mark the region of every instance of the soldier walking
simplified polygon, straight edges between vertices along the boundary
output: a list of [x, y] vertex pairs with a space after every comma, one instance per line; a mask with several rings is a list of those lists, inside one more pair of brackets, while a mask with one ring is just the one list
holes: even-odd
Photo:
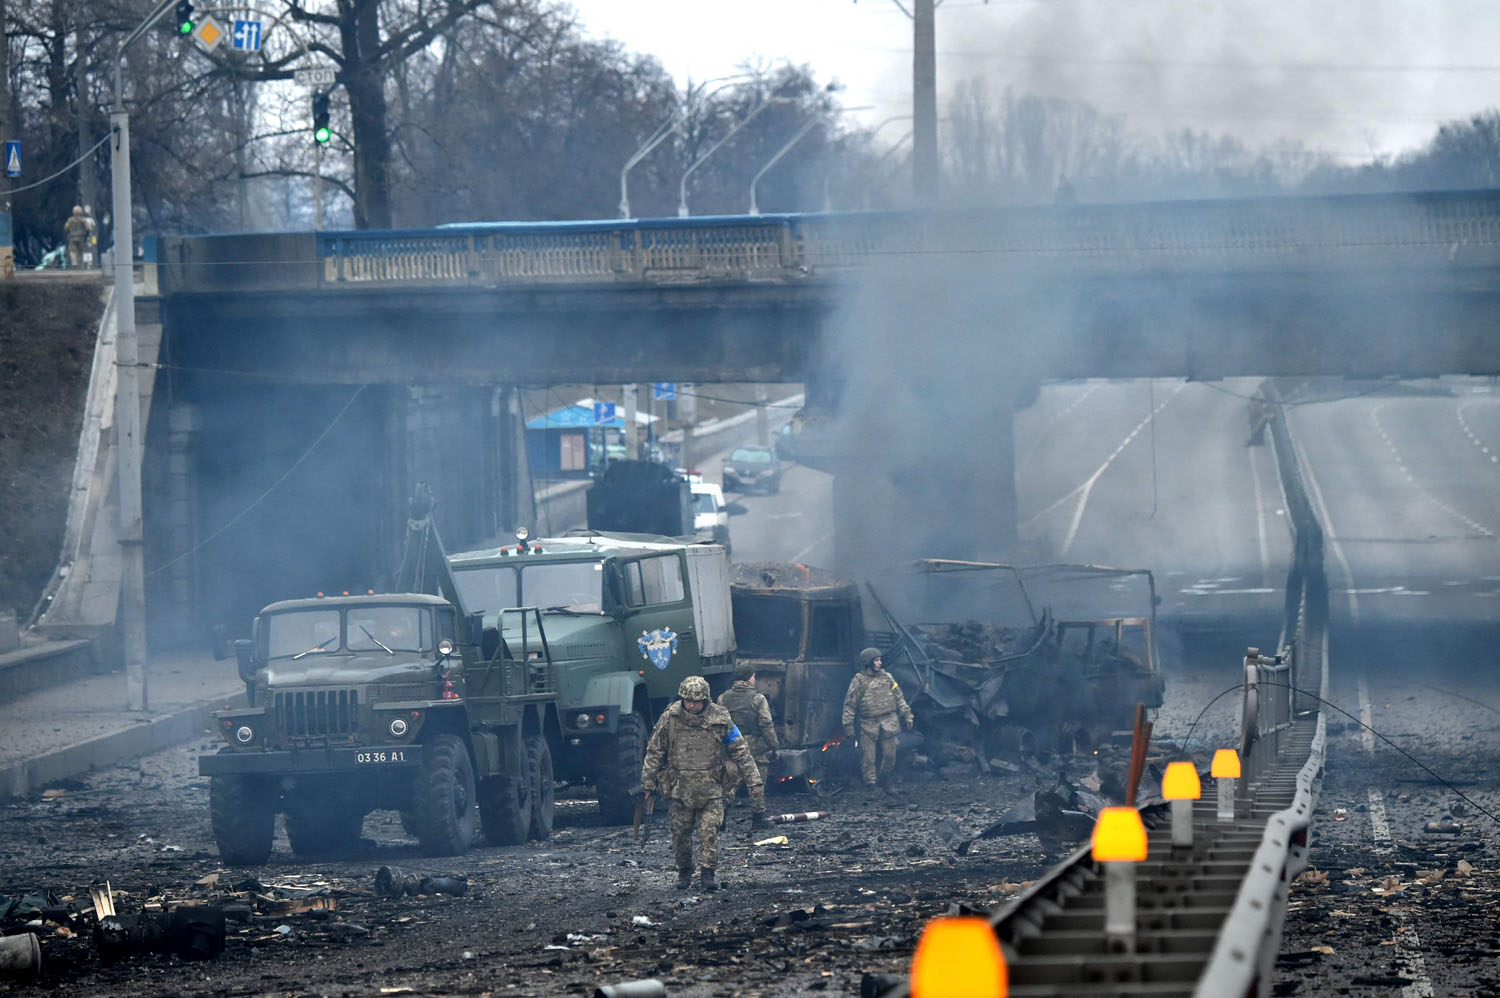
[[[718, 698], [718, 704], [727, 710], [735, 724], [744, 736], [751, 754], [755, 760], [763, 783], [769, 772], [769, 764], [780, 748], [769, 703], [765, 695], [756, 690], [754, 668], [748, 663], [736, 663], [734, 684]], [[771, 824], [766, 815], [764, 785], [749, 788], [752, 814], [751, 829], [768, 828]], [[727, 769], [724, 798], [731, 801], [740, 782], [748, 782], [737, 765], [731, 764]]]
[[876, 751], [878, 742], [880, 749], [879, 779], [889, 787], [889, 780], [894, 767], [899, 737], [897, 718], [909, 729], [914, 725], [914, 716], [894, 678], [884, 671], [881, 653], [877, 648], [865, 648], [860, 655], [861, 670], [851, 680], [843, 706], [842, 723], [845, 736], [851, 739], [855, 734], [855, 719], [858, 714], [861, 755], [861, 771], [864, 784], [871, 789], [877, 785]]
[[69, 269], [78, 269], [84, 267], [84, 257], [90, 233], [90, 222], [84, 217], [82, 206], [74, 205], [70, 216], [64, 224], [67, 252], [67, 261]]
[[691, 675], [682, 681], [677, 692], [680, 699], [664, 711], [651, 734], [643, 764], [641, 782], [644, 793], [654, 793], [659, 789], [671, 799], [669, 818], [679, 889], [689, 888], [693, 870], [693, 832], [698, 832], [700, 881], [705, 890], [716, 891], [715, 871], [718, 855], [718, 833], [722, 818], [726, 755], [742, 770], [753, 793], [764, 790], [761, 775], [742, 734], [726, 709], [711, 702], [711, 691], [706, 678]]

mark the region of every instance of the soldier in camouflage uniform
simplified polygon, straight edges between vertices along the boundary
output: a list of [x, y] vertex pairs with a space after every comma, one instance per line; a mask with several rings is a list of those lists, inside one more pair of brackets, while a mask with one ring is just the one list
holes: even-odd
[[699, 863], [702, 886], [711, 891], [716, 889], [717, 838], [723, 814], [723, 783], [727, 755], [746, 775], [752, 791], [762, 790], [762, 778], [744, 738], [727, 710], [711, 702], [708, 681], [700, 676], [689, 676], [680, 683], [678, 694], [681, 699], [667, 708], [657, 722], [646, 749], [641, 781], [643, 790], [649, 794], [660, 790], [671, 797], [669, 821], [680, 890], [690, 886], [693, 866], [692, 834], [696, 828], [699, 841]]
[[849, 686], [843, 708], [842, 723], [845, 737], [854, 738], [856, 713], [859, 718], [859, 733], [861, 753], [861, 772], [865, 785], [872, 788], [877, 785], [876, 750], [878, 741], [881, 752], [879, 775], [881, 782], [888, 782], [894, 766], [899, 736], [898, 717], [908, 730], [913, 726], [914, 717], [895, 679], [884, 670], [880, 650], [866, 647], [860, 654], [861, 671], [854, 676]]
[[[735, 681], [731, 688], [719, 696], [718, 704], [728, 710], [733, 721], [745, 737], [763, 781], [769, 772], [769, 763], [780, 747], [767, 697], [755, 690], [753, 666], [748, 663], [736, 663]], [[751, 829], [768, 828], [771, 823], [766, 817], [764, 786], [750, 789], [752, 817]], [[727, 770], [724, 794], [726, 801], [731, 800], [739, 784], [744, 778], [738, 767], [732, 764]]]

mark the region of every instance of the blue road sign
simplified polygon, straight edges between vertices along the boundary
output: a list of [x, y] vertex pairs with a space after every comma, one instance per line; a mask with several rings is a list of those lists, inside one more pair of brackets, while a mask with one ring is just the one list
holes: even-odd
[[14, 178], [20, 177], [22, 173], [21, 160], [21, 142], [17, 140], [6, 140], [5, 145], [5, 172], [7, 177]]
[[607, 425], [613, 423], [616, 418], [616, 403], [610, 402], [595, 402], [593, 407], [594, 413], [594, 424], [599, 425]]
[[658, 400], [675, 400], [677, 396], [675, 382], [657, 382], [652, 384], [653, 395], [653, 399]]
[[257, 51], [261, 48], [262, 23], [258, 21], [248, 20], [234, 20], [232, 35], [234, 49], [245, 51]]

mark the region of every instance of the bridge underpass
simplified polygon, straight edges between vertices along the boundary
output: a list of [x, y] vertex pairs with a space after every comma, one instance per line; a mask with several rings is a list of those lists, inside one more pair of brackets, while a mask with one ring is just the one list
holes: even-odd
[[[1474, 193], [1011, 209], [945, 216], [787, 216], [454, 226], [421, 231], [191, 237], [162, 240], [153, 253], [158, 297], [141, 301], [142, 322], [161, 322], [164, 365], [186, 383], [198, 379], [207, 406], [221, 395], [213, 379], [314, 386], [361, 385], [419, 388], [428, 414], [447, 407], [466, 439], [465, 473], [491, 461], [504, 429], [477, 430], [472, 416], [507, 387], [571, 383], [801, 381], [823, 429], [821, 464], [836, 473], [837, 569], [858, 576], [916, 555], [1010, 557], [1016, 553], [1013, 418], [1046, 379], [1320, 374], [1358, 377], [1500, 369], [1494, 318], [1500, 298], [1500, 198]], [[367, 455], [359, 464], [389, 504], [412, 478], [390, 471], [387, 456]], [[519, 508], [498, 494], [491, 507]], [[468, 391], [476, 408], [459, 418]]]

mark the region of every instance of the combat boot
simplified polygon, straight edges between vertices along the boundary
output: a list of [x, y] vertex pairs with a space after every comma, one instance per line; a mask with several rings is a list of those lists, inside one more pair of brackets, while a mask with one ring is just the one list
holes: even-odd
[[755, 812], [752, 817], [750, 826], [752, 830], [759, 830], [771, 828], [773, 824], [764, 812]]
[[680, 890], [685, 890], [691, 887], [692, 873], [691, 867], [678, 870], [677, 888]]
[[710, 868], [704, 868], [700, 871], [701, 885], [704, 890], [710, 892], [716, 891], [718, 888], [715, 877], [715, 871]]

